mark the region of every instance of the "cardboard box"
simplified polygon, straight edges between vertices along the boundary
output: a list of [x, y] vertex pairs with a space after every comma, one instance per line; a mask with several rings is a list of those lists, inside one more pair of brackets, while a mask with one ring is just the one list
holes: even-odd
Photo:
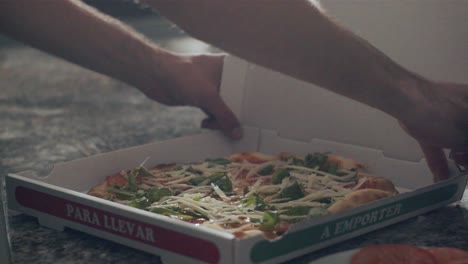
[[[217, 132], [209, 132], [131, 148], [68, 162], [56, 164], [52, 172], [46, 177], [37, 176], [32, 172], [10, 174], [6, 179], [9, 208], [38, 217], [40, 224], [59, 230], [67, 227], [107, 239], [160, 256], [168, 263], [278, 263], [415, 216], [456, 201], [462, 197], [468, 176], [463, 175], [451, 163], [451, 179], [435, 184], [416, 143], [401, 130], [395, 120], [376, 110], [316, 87], [256, 66], [230, 56], [225, 62], [221, 92], [226, 101], [245, 124], [245, 137], [238, 142], [231, 142]], [[92, 187], [103, 181], [105, 177], [121, 170], [133, 168], [149, 157], [146, 166], [151, 167], [161, 163], [188, 162], [224, 156], [237, 151], [256, 151], [273, 154], [285, 151], [300, 154], [319, 151], [329, 151], [364, 162], [375, 175], [386, 177], [393, 181], [403, 194], [377, 201], [355, 209], [294, 224], [285, 235], [271, 242], [260, 235], [238, 240], [230, 234], [114, 203], [85, 194]]]

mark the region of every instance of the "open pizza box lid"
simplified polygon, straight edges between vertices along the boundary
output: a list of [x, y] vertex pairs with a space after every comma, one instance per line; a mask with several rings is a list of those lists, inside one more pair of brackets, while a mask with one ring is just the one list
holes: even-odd
[[[396, 120], [384, 113], [360, 103], [328, 91], [315, 85], [303, 82], [264, 68], [246, 62], [234, 57], [226, 58], [221, 93], [228, 105], [237, 115], [245, 126], [261, 128], [258, 151], [274, 154], [294, 148], [294, 152], [298, 154], [304, 154], [311, 151], [324, 152], [328, 151], [356, 159], [369, 166], [371, 172], [383, 177], [388, 177], [401, 186], [412, 188], [424, 186], [433, 183], [432, 175], [425, 164], [424, 157], [416, 141], [403, 131]], [[293, 142], [309, 143], [316, 146], [300, 150], [296, 149]], [[403, 167], [392, 165], [397, 160]], [[406, 172], [399, 171], [400, 167]]]
[[[55, 165], [50, 174], [43, 178], [30, 171], [11, 175], [6, 178], [9, 207], [38, 217], [40, 224], [59, 229], [69, 227], [161, 256], [170, 263], [277, 263], [429, 211], [460, 199], [463, 194], [467, 178], [454, 164], [450, 164], [452, 178], [433, 185], [432, 177], [416, 142], [402, 131], [396, 120], [379, 111], [320, 88], [246, 62], [234, 57], [228, 57], [225, 61], [220, 94], [244, 124], [244, 139], [233, 143], [217, 132], [210, 132], [134, 147]], [[100, 183], [105, 177], [123, 169], [133, 168], [150, 156], [145, 166], [150, 167], [162, 163], [189, 162], [229, 155], [239, 151], [256, 151], [272, 154], [291, 152], [299, 155], [314, 152], [331, 152], [358, 160], [367, 165], [371, 173], [391, 179], [403, 194], [334, 215], [330, 215], [294, 225], [283, 238], [273, 241], [268, 241], [260, 235], [245, 239], [237, 239], [231, 234], [169, 219], [165, 217], [107, 201], [84, 194], [90, 188]], [[141, 227], [142, 233], [131, 233], [125, 226]], [[369, 27], [369, 32], [376, 31]]]

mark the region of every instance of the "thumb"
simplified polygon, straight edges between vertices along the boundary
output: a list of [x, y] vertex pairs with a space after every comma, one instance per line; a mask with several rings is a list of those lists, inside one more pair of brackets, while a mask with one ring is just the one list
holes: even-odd
[[241, 138], [243, 133], [239, 122], [237, 118], [234, 114], [227, 106], [219, 95], [214, 96], [216, 97], [212, 97], [208, 100], [204, 106], [204, 111], [208, 114], [209, 118], [204, 120], [202, 123], [202, 127], [213, 129], [218, 129], [222, 131], [225, 135], [232, 139], [237, 140]]
[[426, 161], [431, 171], [434, 176], [434, 182], [436, 182], [450, 178], [449, 177], [449, 173], [448, 164], [446, 156], [444, 152], [441, 148], [419, 142], [421, 148], [426, 158]]

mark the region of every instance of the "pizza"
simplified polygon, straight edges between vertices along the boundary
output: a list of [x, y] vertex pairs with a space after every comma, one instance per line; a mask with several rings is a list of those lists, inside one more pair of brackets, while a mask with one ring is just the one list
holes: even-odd
[[441, 247], [423, 248], [412, 245], [386, 244], [378, 245], [367, 246], [354, 253], [351, 258], [351, 264], [419, 264], [417, 263], [426, 264], [468, 264], [468, 252], [460, 249], [445, 247]]
[[311, 153], [300, 157], [289, 153], [281, 153], [277, 155], [267, 155], [256, 152], [241, 152], [225, 157], [184, 164], [161, 164], [153, 168], [146, 168], [143, 164], [131, 170], [125, 170], [107, 177], [102, 183], [89, 190], [88, 194], [176, 219], [228, 232], [240, 238], [261, 233], [268, 238], [275, 238], [285, 233], [290, 225], [297, 222], [343, 211], [398, 194], [392, 182], [387, 179], [368, 174], [364, 165], [357, 161], [329, 153]]

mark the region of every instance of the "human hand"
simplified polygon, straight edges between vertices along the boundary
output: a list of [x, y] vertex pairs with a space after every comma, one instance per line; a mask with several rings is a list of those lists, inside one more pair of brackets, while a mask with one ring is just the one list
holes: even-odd
[[153, 77], [136, 86], [147, 96], [154, 100], [167, 105], [181, 105], [194, 106], [203, 110], [209, 116], [200, 124], [204, 128], [220, 130], [228, 137], [236, 140], [242, 138], [242, 132], [239, 122], [233, 113], [226, 105], [219, 94], [224, 55], [197, 55], [181, 56], [172, 54], [168, 59], [161, 61], [160, 57], [157, 58], [157, 64], [155, 70], [159, 72], [153, 75]]
[[429, 167], [433, 173], [435, 181], [443, 180], [448, 178], [448, 166], [446, 157], [443, 151], [444, 148], [451, 149], [450, 157], [458, 164], [468, 168], [468, 84], [443, 83], [439, 83], [427, 81], [423, 81], [418, 83], [418, 90], [421, 92], [415, 97], [416, 99], [414, 108], [409, 110], [407, 116], [400, 118], [400, 123], [407, 132], [418, 141], [425, 156]]

